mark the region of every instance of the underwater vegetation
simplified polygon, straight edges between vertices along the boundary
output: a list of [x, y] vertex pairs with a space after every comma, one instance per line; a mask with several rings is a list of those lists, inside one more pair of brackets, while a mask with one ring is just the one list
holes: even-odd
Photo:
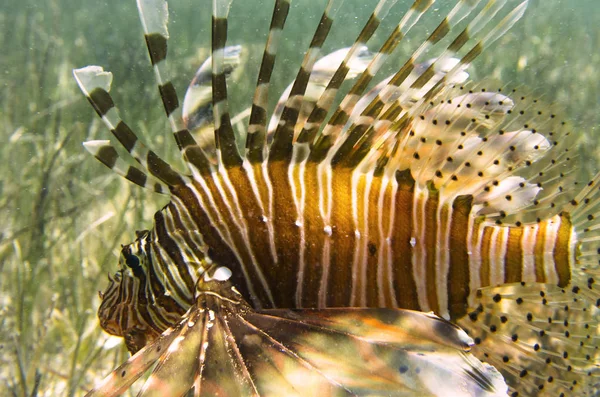
[[[114, 273], [121, 243], [134, 240], [133, 230], [151, 227], [152, 214], [167, 202], [122, 182], [86, 156], [79, 142], [107, 137], [100, 122], [94, 118], [72, 80], [71, 69], [96, 61], [115, 74], [113, 95], [124, 117], [168, 162], [176, 162], [177, 149], [163, 132], [169, 130], [154, 86], [134, 3], [90, 4], [75, 8], [74, 2], [56, 1], [41, 4], [22, 2], [4, 8], [0, 17], [7, 32], [2, 37], [2, 121], [4, 137], [0, 204], [2, 208], [1, 276], [0, 285], [2, 362], [0, 375], [8, 395], [80, 395], [128, 356], [118, 340], [108, 337], [100, 329], [95, 312], [100, 303], [96, 291], [106, 289], [106, 273]], [[594, 138], [599, 119], [595, 108], [598, 98], [598, 34], [594, 20], [594, 2], [580, 2], [575, 6], [561, 2], [532, 2], [523, 20], [474, 62], [468, 71], [474, 81], [490, 77], [500, 81], [529, 87], [547, 102], [555, 102], [578, 135], [582, 180], [597, 170]], [[171, 2], [174, 17], [171, 23], [170, 69], [179, 92], [183, 92], [198, 66], [209, 54], [208, 10], [209, 5], [192, 2]], [[301, 33], [302, 45], [290, 39], [281, 42], [281, 54], [294, 54], [281, 66], [289, 71], [273, 75], [274, 92], [281, 92], [293, 76], [302, 57], [296, 49], [306, 47], [324, 4], [305, 5], [293, 4], [288, 28]], [[256, 76], [265, 37], [264, 21], [270, 17], [271, 6], [260, 9], [250, 21], [247, 17], [256, 4], [234, 2], [229, 19], [256, 23], [257, 37], [251, 38], [242, 33], [249, 28], [230, 23], [229, 44], [241, 43], [250, 50], [248, 75]], [[230, 108], [240, 110], [249, 105], [255, 77], [238, 80]], [[360, 23], [355, 23], [353, 35], [333, 32], [323, 53], [350, 45]], [[370, 11], [348, 1], [344, 7], [365, 19]], [[298, 7], [312, 17], [298, 18]], [[278, 95], [271, 95], [272, 106]]]

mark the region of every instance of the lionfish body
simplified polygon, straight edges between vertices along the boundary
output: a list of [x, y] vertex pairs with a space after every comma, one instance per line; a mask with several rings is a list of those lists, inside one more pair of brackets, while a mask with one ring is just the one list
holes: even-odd
[[[463, 327], [474, 340], [473, 354], [499, 368], [514, 395], [575, 393], [592, 395], [598, 388], [598, 229], [598, 176], [579, 191], [571, 180], [570, 133], [567, 126], [539, 100], [514, 90], [496, 89], [467, 81], [466, 67], [523, 15], [526, 2], [505, 12], [505, 1], [459, 1], [393, 76], [379, 82], [378, 71], [433, 2], [416, 0], [378, 51], [369, 54], [366, 45], [396, 1], [381, 0], [351, 48], [342, 49], [319, 60], [319, 53], [341, 4], [329, 1], [296, 77], [280, 99], [269, 121], [267, 112], [268, 90], [279, 42], [290, 6], [287, 0], [277, 0], [252, 104], [244, 145], [239, 142], [228, 110], [226, 77], [239, 65], [239, 47], [225, 47], [229, 1], [214, 1], [212, 57], [199, 70], [185, 97], [183, 116], [172, 83], [166, 78], [167, 28], [166, 2], [137, 0], [146, 40], [167, 116], [190, 174], [178, 173], [145, 146], [119, 117], [109, 93], [112, 76], [96, 66], [75, 70], [76, 80], [98, 113], [138, 165], [127, 165], [108, 141], [86, 142], [86, 148], [108, 167], [136, 184], [170, 196], [171, 202], [154, 216], [154, 226], [122, 249], [121, 266], [104, 293], [99, 315], [103, 329], [124, 338], [130, 351], [142, 350], [119, 370], [99, 390], [118, 394], [156, 360], [160, 368], [143, 391], [172, 390], [164, 375], [176, 370], [166, 364], [180, 353], [191, 366], [178, 392], [215, 393], [211, 365], [223, 369], [226, 358], [237, 362], [229, 371], [242, 371], [240, 389], [220, 391], [228, 395], [290, 395], [267, 381], [274, 368], [313, 368], [302, 377], [321, 376], [308, 393], [327, 395], [410, 395], [417, 392], [438, 393], [440, 389], [389, 379], [408, 372], [397, 356], [361, 357], [354, 371], [383, 363], [396, 374], [369, 383], [327, 364], [346, 354], [332, 335], [353, 335], [353, 348], [398, 351], [407, 340], [367, 336], [412, 328], [407, 316], [428, 325], [432, 318], [393, 309], [399, 308], [434, 313]], [[263, 338], [298, 361], [293, 366], [273, 357], [269, 371], [251, 360], [252, 350], [242, 349], [247, 340]], [[475, 381], [477, 393], [501, 391], [490, 367], [474, 363], [467, 382]], [[434, 323], [413, 336], [437, 341], [443, 334]], [[448, 323], [445, 335], [461, 341], [445, 344], [461, 350], [465, 342]], [[343, 81], [356, 78], [347, 95], [335, 100]], [[452, 41], [432, 58], [429, 50], [454, 33]], [[221, 354], [205, 346], [228, 346]], [[427, 376], [443, 379], [438, 368]], [[462, 22], [467, 26], [458, 33], [452, 29]], [[188, 130], [198, 130], [199, 145]], [[299, 387], [287, 375], [285, 384]]]

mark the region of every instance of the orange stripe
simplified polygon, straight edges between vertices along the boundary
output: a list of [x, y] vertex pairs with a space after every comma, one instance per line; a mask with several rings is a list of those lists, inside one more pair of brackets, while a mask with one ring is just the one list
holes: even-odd
[[383, 306], [392, 308], [397, 306], [396, 300], [394, 294], [393, 286], [390, 281], [393, 281], [393, 275], [392, 271], [393, 265], [393, 261], [390, 265], [388, 261], [391, 243], [385, 237], [390, 236], [391, 226], [391, 215], [392, 195], [393, 191], [391, 182], [388, 180], [384, 194], [381, 211], [382, 211], [382, 228], [384, 235], [384, 241], [381, 242], [381, 252], [379, 253], [382, 260], [381, 266], [382, 278], [383, 281], [382, 286], [384, 294], [384, 299]]
[[[256, 199], [255, 194], [250, 183], [249, 177], [245, 170], [237, 167], [233, 167], [227, 170], [229, 179], [236, 192], [237, 198], [248, 232], [248, 239], [255, 259], [273, 293], [273, 298], [278, 307], [289, 302], [289, 295], [281, 296], [275, 287], [280, 279], [278, 270], [273, 269], [273, 261], [270, 249], [269, 234], [267, 223], [262, 220], [262, 211]], [[253, 281], [256, 286], [260, 285], [258, 276]], [[255, 167], [254, 171], [260, 171], [259, 167]], [[253, 270], [253, 265], [247, 267]], [[290, 279], [295, 278], [290, 274]], [[262, 178], [261, 174], [257, 175]]]
[[[251, 301], [247, 283], [242, 271], [240, 263], [230, 248], [220, 236], [215, 225], [211, 221], [207, 213], [200, 205], [197, 198], [190, 188], [184, 185], [180, 185], [173, 189], [173, 194], [180, 199], [198, 228], [202, 235], [207, 247], [210, 247], [208, 255], [213, 262], [225, 264], [232, 270], [232, 283], [238, 287], [241, 294], [249, 301]], [[206, 196], [198, 183], [194, 181], [194, 186], [199, 193], [207, 201]], [[266, 304], [267, 300], [266, 295], [262, 296], [261, 297]], [[213, 178], [206, 178], [208, 183]], [[211, 208], [211, 214], [214, 218], [214, 213]], [[215, 187], [211, 183], [208, 187]]]
[[[321, 278], [323, 270], [322, 266], [323, 236], [324, 223], [319, 210], [317, 170], [317, 164], [313, 162], [306, 162], [305, 175], [304, 181], [306, 192], [306, 198], [304, 211], [305, 245], [305, 260], [306, 266], [304, 273], [301, 303], [303, 307], [315, 308], [318, 304], [318, 300]], [[288, 292], [293, 295], [292, 291]], [[275, 229], [275, 233], [279, 232]]]
[[507, 283], [519, 282], [522, 280], [523, 268], [523, 254], [522, 239], [523, 231], [522, 227], [509, 227], [508, 239], [506, 242], [507, 246], [505, 260], [504, 264], [505, 268], [504, 282]]
[[269, 163], [269, 176], [273, 186], [273, 212], [272, 216], [275, 242], [277, 253], [277, 265], [269, 272], [275, 277], [271, 287], [275, 302], [280, 307], [295, 307], [295, 293], [297, 286], [297, 278], [300, 237], [299, 228], [295, 226], [297, 214], [291, 189], [288, 178], [288, 161], [273, 161]]
[[426, 285], [427, 297], [430, 309], [436, 313], [440, 313], [436, 282], [438, 267], [436, 255], [437, 247], [437, 233], [439, 221], [437, 215], [439, 200], [439, 191], [435, 189], [433, 183], [428, 183], [428, 190], [429, 194], [425, 206], [425, 237], [424, 241], [426, 249]]
[[[351, 174], [353, 170], [339, 167], [332, 170], [332, 199], [331, 224], [332, 230], [331, 241], [330, 270], [328, 283], [327, 306], [333, 307], [348, 306], [351, 300], [353, 269], [353, 259], [354, 247], [356, 243], [352, 213]], [[369, 216], [377, 216], [372, 214]]]
[[558, 231], [554, 249], [554, 257], [555, 267], [559, 280], [558, 284], [560, 287], [564, 287], [569, 284], [571, 277], [571, 273], [570, 264], [572, 259], [571, 257], [570, 248], [572, 232], [572, 226], [570, 221], [570, 217], [568, 213], [562, 213], [560, 217], [561, 224]]
[[357, 240], [357, 246], [354, 253], [357, 257], [352, 259], [356, 262], [354, 271], [355, 277], [353, 285], [354, 295], [353, 306], [366, 306], [366, 297], [362, 294], [366, 293], [367, 287], [367, 282], [366, 278], [367, 270], [364, 261], [366, 260], [365, 255], [368, 255], [368, 249], [365, 254], [363, 245], [365, 244], [364, 240], [367, 236], [367, 226], [364, 221], [366, 212], [369, 207], [364, 205], [364, 197], [366, 186], [366, 177], [364, 174], [359, 176], [356, 182], [356, 206], [357, 228], [361, 236]]
[[413, 269], [411, 261], [413, 248], [410, 241], [413, 236], [412, 218], [413, 206], [414, 188], [415, 182], [411, 175], [409, 169], [401, 172], [397, 171], [395, 175], [398, 186], [396, 194], [395, 211], [395, 216], [392, 235], [392, 255], [394, 286], [399, 307], [407, 309], [418, 310], [420, 309], [417, 296], [417, 288], [414, 280]]
[[377, 282], [377, 272], [379, 264], [378, 261], [378, 252], [382, 247], [382, 243], [379, 239], [378, 220], [378, 199], [381, 187], [381, 178], [373, 176], [371, 184], [368, 201], [368, 231], [365, 237], [368, 237], [367, 250], [367, 306], [372, 307], [379, 307], [379, 286]]
[[467, 300], [470, 293], [469, 284], [470, 279], [469, 258], [467, 247], [467, 242], [469, 222], [469, 218], [472, 206], [473, 197], [470, 195], [456, 197], [453, 203], [453, 209], [451, 221], [449, 248], [450, 254], [450, 262], [447, 285], [448, 291], [448, 310], [452, 319], [459, 318], [465, 315], [467, 310]]
[[480, 275], [481, 287], [485, 287], [491, 285], [490, 262], [491, 236], [493, 231], [493, 227], [489, 226], [485, 226], [484, 228], [481, 245], [481, 264]]

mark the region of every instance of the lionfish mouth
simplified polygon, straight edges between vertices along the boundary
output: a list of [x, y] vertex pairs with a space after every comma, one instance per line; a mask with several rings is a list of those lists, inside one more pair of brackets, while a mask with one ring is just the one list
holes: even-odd
[[120, 271], [117, 271], [114, 275], [108, 274], [109, 283], [104, 292], [99, 292], [101, 299], [101, 303], [98, 312], [98, 317], [101, 327], [107, 332], [112, 335], [122, 337], [123, 335], [119, 319], [119, 308], [121, 304], [119, 303], [120, 295], [120, 291], [122, 284], [122, 275]]
[[103, 330], [112, 335], [116, 336], [123, 337], [123, 333], [122, 333], [120, 325], [114, 319], [110, 318], [110, 314], [108, 315], [104, 314], [103, 312], [99, 311], [98, 316], [100, 318], [105, 318], [102, 320], [100, 320], [100, 325]]

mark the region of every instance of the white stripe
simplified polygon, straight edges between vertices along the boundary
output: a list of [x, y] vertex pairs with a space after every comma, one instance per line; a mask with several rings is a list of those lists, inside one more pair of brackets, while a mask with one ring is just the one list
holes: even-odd
[[168, 18], [168, 11], [167, 2], [162, 0], [138, 0], [137, 3], [139, 14], [143, 29], [146, 34], [152, 33], [156, 33], [160, 34], [166, 38], [170, 37], [169, 36], [167, 28]]
[[547, 219], [544, 246], [543, 260], [546, 283], [554, 284], [558, 283], [558, 275], [556, 272], [554, 258], [554, 251], [559, 228], [560, 228], [560, 216], [555, 216], [548, 220]]
[[[187, 307], [187, 301], [189, 301], [190, 296], [185, 295], [183, 296], [179, 295], [178, 289], [181, 289], [184, 294], [186, 289], [185, 285], [178, 272], [168, 272], [172, 277], [175, 284], [174, 286], [167, 276], [167, 272], [161, 270], [159, 263], [155, 263], [155, 267], [157, 275], [162, 278], [160, 281], [165, 290], [164, 295], [173, 298], [180, 307], [183, 308]], [[154, 259], [158, 261], [158, 257], [168, 268], [171, 260], [167, 252], [158, 241], [154, 241], [154, 245], [152, 243]]]
[[523, 228], [523, 233], [521, 241], [522, 246], [523, 264], [522, 280], [526, 282], [536, 282], [535, 267], [535, 252], [536, 238], [539, 227], [538, 223], [533, 225], [528, 225]]
[[277, 47], [280, 40], [280, 38], [282, 34], [282, 29], [278, 28], [272, 28], [269, 33], [269, 35], [265, 48], [265, 52], [269, 54], [270, 55], [274, 55], [277, 51]]
[[417, 295], [420, 311], [431, 311], [427, 300], [426, 277], [426, 248], [424, 244], [425, 234], [425, 205], [428, 198], [427, 190], [415, 185], [413, 203], [413, 210], [412, 223], [413, 237], [411, 237], [411, 245], [413, 245], [412, 256], [413, 277], [417, 290]]
[[[304, 273], [306, 265], [305, 260], [306, 243], [305, 228], [305, 220], [304, 216], [306, 193], [305, 181], [304, 177], [305, 173], [305, 162], [308, 148], [308, 144], [296, 144], [293, 146], [292, 159], [288, 167], [288, 180], [290, 184], [293, 199], [297, 214], [296, 226], [299, 230], [300, 239], [299, 244], [298, 266], [297, 279], [297, 287], [295, 295], [295, 303], [298, 308], [302, 307], [302, 300], [304, 277]], [[296, 185], [296, 181], [300, 187], [300, 194], [298, 195]], [[293, 177], [296, 169], [298, 178]]]
[[102, 119], [105, 125], [110, 129], [115, 129], [116, 126], [121, 120], [116, 107], [111, 107], [102, 117]]
[[493, 257], [495, 264], [495, 273], [491, 273], [492, 283], [494, 285], [499, 285], [504, 283], [505, 277], [505, 262], [508, 245], [509, 227], [499, 227], [497, 226], [494, 228], [499, 229], [498, 235], [498, 239], [496, 247], [496, 251]]
[[[452, 206], [440, 197], [440, 202], [437, 209], [438, 228], [437, 229], [436, 260], [437, 265], [436, 274], [436, 288], [440, 313], [437, 314], [448, 320], [450, 319], [448, 309], [448, 276], [450, 265], [450, 256], [449, 256], [451, 225], [453, 210]], [[447, 209], [448, 215], [444, 230], [441, 230], [443, 225], [441, 222], [442, 210]]]
[[384, 267], [386, 266], [385, 253], [385, 243], [387, 235], [384, 233], [383, 226], [384, 201], [386, 189], [389, 181], [386, 175], [381, 177], [379, 193], [377, 203], [377, 214], [378, 236], [378, 246], [377, 253], [378, 257], [377, 268], [377, 282], [379, 306], [381, 307], [385, 307], [384, 281], [390, 282], [388, 276], [388, 280], [384, 280]]
[[268, 161], [264, 160], [261, 165], [262, 169], [262, 174], [264, 183], [267, 188], [268, 197], [267, 220], [266, 218], [267, 229], [269, 233], [269, 239], [271, 252], [273, 253], [273, 263], [275, 266], [278, 262], [277, 249], [275, 239], [275, 234], [273, 222], [273, 188], [272, 183], [269, 176], [268, 169]]
[[368, 249], [369, 233], [368, 218], [369, 198], [373, 179], [372, 170], [368, 173], [364, 174], [365, 183], [365, 187], [362, 199], [363, 213], [363, 230], [361, 234], [361, 245], [360, 243], [361, 262], [360, 269], [362, 281], [362, 288], [360, 292], [360, 299], [362, 306], [366, 306], [367, 302], [367, 292], [368, 254], [369, 256]]
[[[500, 229], [499, 227], [492, 226], [492, 232], [490, 238], [490, 247], [488, 252], [488, 256], [490, 280], [490, 285], [498, 285], [498, 272], [497, 267], [500, 265], [497, 263], [498, 259], [498, 252], [497, 245], [502, 243], [498, 241]], [[500, 283], [504, 282], [503, 277]]]
[[232, 0], [213, 0], [213, 8], [212, 15], [216, 18], [227, 18]]
[[[239, 263], [245, 279], [247, 283], [248, 289], [254, 304], [260, 306], [259, 302], [255, 298], [254, 285], [251, 280], [244, 262], [236, 246], [233, 242], [232, 237], [226, 222], [221, 217], [220, 212], [204, 179], [195, 180], [199, 183], [205, 194], [213, 213], [217, 216], [217, 223], [215, 219], [204, 202], [203, 197], [193, 184], [189, 184], [187, 185], [195, 196], [198, 202], [203, 209], [209, 219], [211, 224], [217, 231], [222, 239], [231, 249]], [[216, 184], [218, 178], [213, 178]]]
[[[273, 228], [272, 222], [269, 216], [266, 212], [264, 204], [261, 198], [256, 176], [254, 169], [252, 165], [248, 160], [249, 159], [244, 158], [242, 165], [248, 176], [249, 181], [256, 200], [260, 208], [262, 213], [263, 219], [266, 223], [269, 234], [270, 238], [272, 234], [271, 232]], [[273, 239], [269, 238], [270, 242], [269, 246], [272, 259], [274, 264], [277, 258], [276, 253], [275, 247]]]
[[324, 243], [322, 253], [322, 261], [321, 265], [323, 270], [319, 292], [317, 308], [323, 308], [327, 306], [327, 301], [328, 283], [330, 263], [330, 254], [331, 240], [330, 236], [324, 235]]
[[[470, 278], [469, 282], [470, 294], [468, 298], [468, 303], [470, 307], [474, 307], [476, 295], [475, 292], [482, 286], [481, 273], [482, 257], [481, 259], [482, 240], [484, 229], [483, 225], [479, 224], [475, 241], [473, 234], [476, 223], [475, 224], [476, 217], [470, 214], [469, 215], [468, 224], [467, 245], [467, 249], [469, 257], [469, 266]], [[487, 283], [488, 279], [483, 281]]]
[[394, 229], [394, 225], [396, 214], [396, 197], [398, 189], [398, 184], [395, 177], [395, 171], [389, 179], [391, 183], [391, 198], [389, 212], [388, 216], [389, 218], [388, 230], [386, 235], [385, 244], [386, 258], [389, 278], [388, 276], [389, 289], [391, 294], [392, 303], [393, 307], [398, 307], [398, 300], [394, 286], [396, 280], [394, 277], [393, 268], [398, 265], [394, 263], [393, 258], [392, 237]]
[[331, 166], [328, 162], [324, 161], [317, 166], [317, 173], [319, 196], [319, 206], [324, 225], [324, 233], [323, 237], [324, 241], [321, 264], [323, 270], [318, 300], [318, 307], [326, 307], [326, 299], [327, 293], [330, 261], [331, 239], [331, 218], [332, 196], [332, 171]]
[[[249, 233], [247, 224], [244, 218], [243, 211], [238, 201], [237, 193], [230, 180], [226, 168], [223, 166], [219, 166], [219, 172], [220, 178], [214, 178], [215, 185], [216, 185], [222, 198], [226, 205], [232, 220], [234, 222], [236, 229], [240, 232], [241, 236], [251, 260], [251, 264], [254, 268], [257, 275], [266, 292], [271, 305], [275, 308], [275, 304], [270, 287], [255, 257], [249, 237]], [[233, 203], [230, 203], [226, 196], [223, 185], [227, 188], [231, 196]], [[237, 214], [234, 214], [233, 208], [235, 207]], [[251, 197], [245, 197], [244, 200], [249, 200]], [[223, 186], [221, 183], [221, 178], [222, 180]]]
[[227, 100], [223, 100], [213, 105], [214, 123], [215, 134], [220, 129], [221, 125], [221, 117], [227, 109]]
[[351, 293], [350, 306], [355, 307], [364, 307], [366, 303], [363, 292], [357, 290], [359, 278], [364, 280], [364, 271], [360, 265], [362, 241], [358, 213], [358, 191], [360, 179], [365, 175], [361, 172], [354, 170], [351, 177], [351, 191], [352, 213], [355, 235], [355, 241], [352, 266], [352, 288]]

